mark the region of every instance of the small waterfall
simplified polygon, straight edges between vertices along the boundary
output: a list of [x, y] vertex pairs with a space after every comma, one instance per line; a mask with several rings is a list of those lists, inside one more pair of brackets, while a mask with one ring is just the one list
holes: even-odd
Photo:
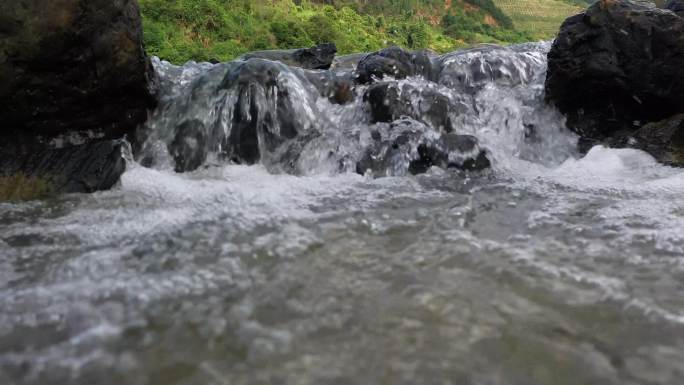
[[470, 168], [483, 168], [492, 163], [495, 169], [507, 169], [518, 159], [546, 165], [557, 165], [574, 154], [576, 138], [564, 129], [564, 118], [542, 100], [549, 41], [504, 47], [485, 45], [440, 56], [426, 55], [429, 69], [402, 79], [384, 77], [363, 85], [346, 66], [328, 71], [305, 70], [262, 59], [250, 59], [214, 65], [190, 62], [181, 67], [155, 59], [154, 64], [163, 84], [162, 104], [146, 128], [147, 135], [141, 157], [141, 164], [155, 168], [191, 171], [203, 165], [225, 162], [248, 164], [261, 163], [271, 172], [304, 175], [322, 173], [358, 172], [381, 176], [423, 172], [430, 166]]

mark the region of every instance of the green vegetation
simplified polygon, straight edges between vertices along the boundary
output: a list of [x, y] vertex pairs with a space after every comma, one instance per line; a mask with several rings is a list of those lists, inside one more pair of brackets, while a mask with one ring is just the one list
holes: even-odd
[[540, 39], [550, 39], [557, 33], [563, 21], [569, 16], [580, 12], [588, 6], [594, 0], [493, 0], [496, 5], [510, 17], [516, 29], [532, 35], [535, 40]]
[[188, 60], [230, 60], [249, 51], [306, 47], [325, 42], [335, 42], [341, 54], [376, 50], [392, 45], [397, 45], [411, 49], [430, 49], [443, 52], [480, 42], [507, 43], [528, 41], [533, 38], [532, 34], [515, 30], [513, 20], [497, 6], [494, 0], [191, 0], [140, 0], [145, 32], [145, 44], [149, 53], [175, 63], [182, 63]]
[[0, 202], [12, 201], [25, 201], [43, 198], [49, 195], [50, 191], [50, 183], [41, 178], [28, 177], [23, 174], [13, 174], [15, 175], [5, 176], [0, 175]]

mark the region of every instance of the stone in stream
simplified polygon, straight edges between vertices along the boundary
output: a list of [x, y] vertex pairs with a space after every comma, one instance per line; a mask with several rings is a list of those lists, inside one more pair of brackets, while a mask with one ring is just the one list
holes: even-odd
[[382, 79], [385, 77], [392, 77], [398, 79], [402, 79], [413, 76], [422, 76], [427, 79], [433, 79], [433, 66], [430, 54], [426, 51], [409, 52], [395, 46], [376, 52], [368, 54], [360, 60], [355, 71], [357, 81], [362, 84], [367, 84], [372, 82], [376, 79]]
[[632, 0], [600, 0], [588, 8], [585, 12], [567, 19], [563, 24], [548, 56], [548, 69], [545, 87], [547, 99], [566, 115], [568, 127], [583, 137], [592, 140], [600, 140], [622, 131], [634, 131], [646, 123], [664, 119], [684, 111], [684, 19], [668, 10], [659, 9], [649, 2]]
[[271, 50], [251, 52], [242, 56], [241, 60], [258, 59], [263, 59], [281, 62], [290, 66], [306, 69], [319, 70], [329, 70], [337, 52], [336, 44], [330, 43], [325, 43], [310, 48], [287, 50]]
[[423, 122], [438, 131], [449, 133], [453, 131], [452, 116], [454, 117], [466, 110], [465, 101], [453, 101], [436, 87], [430, 87], [426, 86], [420, 87], [408, 83], [390, 82], [381, 82], [370, 86], [364, 95], [364, 99], [370, 107], [371, 123], [386, 122], [392, 122], [402, 117], [408, 117]]
[[403, 119], [390, 124], [386, 132], [374, 131], [371, 136], [372, 143], [357, 163], [356, 168], [357, 173], [374, 177], [395, 176], [425, 173], [432, 166], [448, 169], [452, 168], [467, 171], [476, 171], [488, 169], [491, 165], [485, 151], [481, 149], [476, 138], [468, 135], [438, 133], [421, 123], [410, 119]]
[[647, 152], [663, 164], [680, 167], [684, 167], [684, 114], [679, 114], [670, 118], [657, 122], [646, 124], [634, 133], [615, 137], [608, 140], [607, 145], [614, 147], [622, 148], [626, 147], [639, 149]]
[[[58, 183], [54, 192], [90, 191], [102, 188], [109, 188], [123, 170], [120, 157], [112, 156], [112, 143], [105, 140], [133, 134], [137, 126], [147, 119], [148, 111], [156, 106], [156, 78], [142, 45], [142, 30], [139, 10], [136, 0], [101, 0], [19, 1], [0, 1], [0, 113], [1, 129], [0, 164], [14, 164], [22, 167], [0, 169], [0, 174], [19, 172], [29, 175], [57, 172], [49, 179], [88, 182]], [[101, 167], [101, 172], [89, 173], [84, 180], [81, 167], [72, 167], [71, 159], [89, 160]], [[60, 148], [50, 145], [56, 141], [65, 142]], [[67, 162], [43, 167], [48, 162]]]

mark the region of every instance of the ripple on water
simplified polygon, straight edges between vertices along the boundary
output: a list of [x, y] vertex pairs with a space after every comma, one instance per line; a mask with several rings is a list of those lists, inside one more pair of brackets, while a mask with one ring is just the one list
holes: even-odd
[[[131, 165], [115, 190], [19, 204], [0, 204], [0, 384], [262, 384], [266, 383], [331, 384], [343, 383], [536, 385], [617, 384], [677, 384], [684, 375], [684, 199], [684, 172], [659, 165], [641, 151], [595, 148], [580, 160], [574, 152], [574, 137], [563, 130], [562, 116], [542, 103], [543, 55], [549, 44], [517, 47], [511, 63], [525, 62], [507, 71], [511, 83], [482, 82], [473, 98], [473, 110], [458, 122], [465, 132], [478, 136], [494, 157], [494, 171], [472, 174], [432, 169], [426, 176], [372, 179], [338, 171], [340, 159], [358, 151], [368, 126], [363, 105], [334, 106], [320, 99], [315, 108], [327, 112], [331, 129], [302, 152], [302, 176], [274, 174], [271, 166], [210, 165], [195, 172], [182, 174]], [[159, 63], [166, 76], [179, 78], [167, 84], [169, 98], [180, 94], [212, 66], [192, 64], [182, 69]], [[448, 83], [430, 86], [453, 98]]]

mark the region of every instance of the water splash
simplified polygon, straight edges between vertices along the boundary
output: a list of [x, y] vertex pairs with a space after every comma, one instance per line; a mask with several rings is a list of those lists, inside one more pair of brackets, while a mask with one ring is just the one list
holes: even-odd
[[[549, 42], [509, 47], [486, 46], [430, 58], [432, 69], [427, 77], [417, 76], [402, 80], [382, 79], [371, 85], [354, 84], [354, 74], [348, 71], [308, 71], [258, 59], [215, 65], [191, 63], [179, 68], [155, 59], [155, 65], [163, 80], [167, 94], [161, 107], [146, 129], [150, 134], [143, 152], [143, 164], [160, 168], [174, 168], [179, 171], [191, 170], [212, 162], [262, 163], [271, 171], [304, 175], [322, 172], [331, 173], [365, 171], [360, 165], [372, 153], [381, 158], [382, 170], [375, 170], [375, 175], [405, 175], [420, 158], [419, 146], [446, 149], [445, 159], [476, 158], [480, 147], [475, 145], [465, 151], [447, 148], [445, 134], [471, 135], [478, 139], [498, 170], [510, 167], [511, 158], [527, 160], [547, 165], [559, 164], [573, 154], [575, 137], [564, 129], [563, 117], [543, 101], [543, 83]], [[378, 148], [377, 141], [396, 147], [397, 135], [413, 138], [394, 155]], [[406, 127], [406, 118], [416, 122], [410, 129]]]

